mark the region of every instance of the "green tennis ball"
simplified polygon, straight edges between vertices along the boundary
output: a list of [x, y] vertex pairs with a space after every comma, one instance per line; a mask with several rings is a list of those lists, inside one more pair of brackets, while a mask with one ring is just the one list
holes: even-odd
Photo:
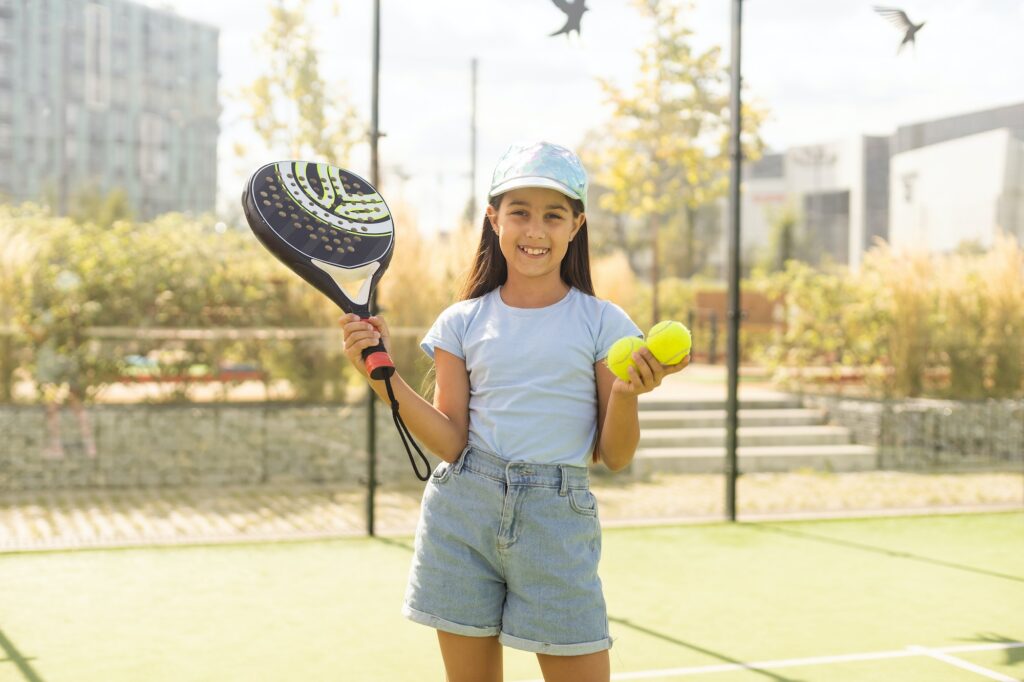
[[618, 340], [612, 345], [606, 358], [606, 364], [615, 376], [624, 381], [628, 382], [630, 379], [628, 368], [636, 365], [631, 355], [636, 351], [642, 348], [644, 344], [640, 338], [632, 336], [627, 336]]
[[680, 322], [668, 320], [660, 322], [651, 329], [647, 336], [646, 345], [656, 359], [663, 365], [674, 365], [680, 362], [690, 351], [692, 343], [691, 332]]

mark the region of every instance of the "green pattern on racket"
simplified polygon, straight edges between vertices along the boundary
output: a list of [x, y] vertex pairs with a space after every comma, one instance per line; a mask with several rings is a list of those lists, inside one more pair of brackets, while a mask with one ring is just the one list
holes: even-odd
[[283, 161], [264, 165], [252, 175], [243, 194], [243, 204], [250, 227], [265, 246], [294, 271], [323, 292], [345, 311], [369, 318], [369, 301], [372, 291], [389, 264], [394, 245], [394, 223], [386, 203], [368, 181], [349, 171], [322, 163], [295, 161]]

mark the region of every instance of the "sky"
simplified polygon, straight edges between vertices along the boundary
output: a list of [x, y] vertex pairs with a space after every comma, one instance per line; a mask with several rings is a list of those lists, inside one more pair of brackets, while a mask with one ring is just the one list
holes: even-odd
[[[482, 207], [494, 164], [510, 143], [543, 139], [575, 148], [589, 131], [600, 131], [610, 113], [597, 79], [603, 77], [628, 90], [637, 77], [639, 50], [648, 38], [652, 27], [629, 0], [588, 0], [580, 35], [550, 37], [564, 22], [564, 15], [548, 0], [382, 0], [381, 21], [380, 130], [381, 194], [412, 207], [418, 227], [427, 233], [455, 229], [472, 192]], [[770, 110], [761, 134], [772, 151], [866, 134], [890, 134], [900, 125], [1024, 101], [1024, 39], [1024, 0], [898, 0], [913, 22], [926, 21], [915, 46], [897, 54], [901, 33], [872, 10], [872, 0], [745, 0], [744, 6], [742, 72], [748, 95]], [[245, 122], [239, 91], [258, 76], [265, 64], [257, 43], [268, 22], [270, 0], [144, 0], [147, 4], [220, 28], [221, 133], [218, 154], [218, 210], [227, 215], [234, 213], [241, 187], [251, 169], [288, 154], [260, 147]], [[322, 73], [369, 122], [371, 107], [373, 0], [312, 0]], [[730, 46], [730, 0], [696, 0], [689, 12], [697, 49], [721, 45], [727, 62]], [[478, 59], [477, 102], [477, 169], [475, 183], [470, 180], [471, 59]], [[367, 144], [348, 162], [353, 171], [369, 174]], [[241, 159], [232, 151], [237, 141], [249, 147], [249, 156]]]

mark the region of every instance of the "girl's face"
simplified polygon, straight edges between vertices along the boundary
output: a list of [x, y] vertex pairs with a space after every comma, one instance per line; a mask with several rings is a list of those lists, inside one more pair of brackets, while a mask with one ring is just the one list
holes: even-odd
[[560, 277], [560, 264], [568, 249], [569, 243], [579, 230], [585, 219], [584, 213], [574, 217], [570, 201], [565, 195], [555, 190], [543, 188], [524, 188], [510, 191], [504, 194], [497, 211], [491, 206], [487, 205], [487, 215], [493, 228], [498, 236], [501, 251], [507, 262], [509, 277], [520, 276], [529, 278]]

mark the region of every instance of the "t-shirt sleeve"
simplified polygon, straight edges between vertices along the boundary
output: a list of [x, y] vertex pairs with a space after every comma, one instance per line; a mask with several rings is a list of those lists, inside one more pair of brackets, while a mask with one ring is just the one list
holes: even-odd
[[625, 311], [613, 303], [605, 301], [602, 307], [601, 321], [599, 327], [596, 348], [595, 362], [605, 359], [613, 343], [624, 336], [635, 336], [642, 337], [643, 333], [640, 329], [632, 320]]
[[452, 306], [445, 310], [437, 319], [420, 342], [420, 347], [433, 360], [435, 356], [435, 349], [440, 348], [465, 361], [465, 354], [463, 348], [463, 341], [467, 323], [467, 318], [464, 312], [458, 306]]

